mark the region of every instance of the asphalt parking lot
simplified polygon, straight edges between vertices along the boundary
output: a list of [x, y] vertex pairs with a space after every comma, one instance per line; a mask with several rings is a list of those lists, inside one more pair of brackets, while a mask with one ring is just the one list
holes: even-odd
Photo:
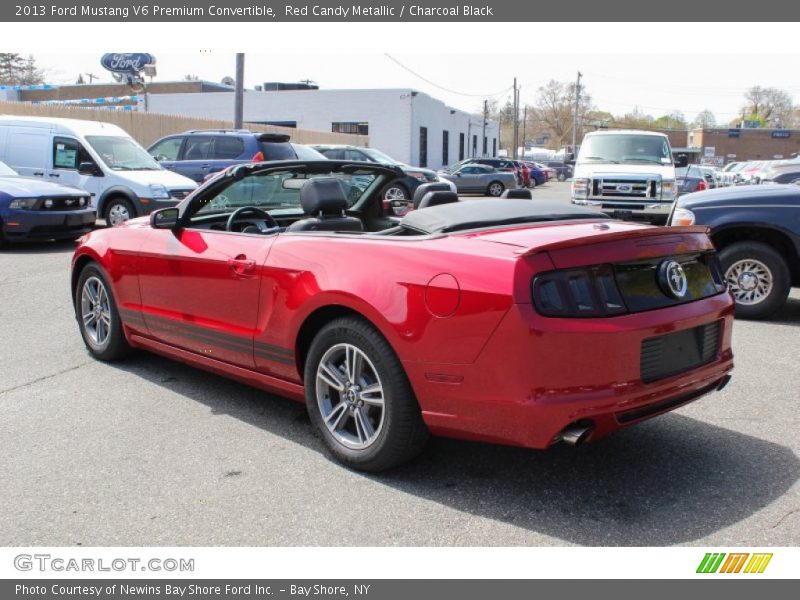
[[[328, 458], [311, 428], [303, 406], [145, 352], [118, 364], [92, 361], [83, 347], [72, 312], [68, 285], [72, 244], [25, 244], [0, 252], [0, 481], [0, 546], [359, 545], [600, 545], [796, 546], [800, 541], [800, 444], [798, 410], [800, 382], [800, 294], [798, 290], [773, 322], [736, 322], [734, 332], [735, 376], [726, 390], [594, 444], [542, 452], [441, 439], [434, 440], [418, 461], [376, 477], [350, 472]], [[535, 190], [534, 196], [566, 199], [567, 184], [553, 183]]]

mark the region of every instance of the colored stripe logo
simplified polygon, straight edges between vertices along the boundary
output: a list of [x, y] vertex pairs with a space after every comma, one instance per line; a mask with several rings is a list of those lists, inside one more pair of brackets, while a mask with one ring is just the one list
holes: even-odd
[[763, 573], [774, 555], [771, 553], [732, 553], [728, 554], [724, 553], [706, 553], [700, 564], [697, 568], [696, 572], [706, 574], [710, 573], [731, 574], [746, 573], [748, 574]]

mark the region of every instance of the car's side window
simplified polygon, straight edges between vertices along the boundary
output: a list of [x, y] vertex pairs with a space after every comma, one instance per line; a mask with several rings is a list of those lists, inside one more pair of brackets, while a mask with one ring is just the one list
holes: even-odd
[[181, 136], [176, 136], [162, 140], [152, 147], [149, 152], [158, 161], [173, 161], [178, 160], [180, 149], [184, 138]]
[[335, 160], [344, 160], [344, 151], [340, 149], [328, 149], [323, 151], [323, 153], [328, 159]]
[[73, 138], [59, 137], [53, 138], [53, 168], [58, 169], [77, 170], [79, 166], [82, 162], [95, 162], [79, 141]]
[[213, 142], [213, 138], [209, 136], [191, 136], [187, 137], [183, 152], [183, 160], [202, 160], [210, 158]]
[[359, 151], [355, 150], [348, 149], [344, 151], [344, 160], [355, 161], [370, 161], [364, 154]]
[[216, 136], [214, 140], [213, 153], [212, 158], [221, 160], [238, 158], [244, 153], [244, 142], [241, 138], [232, 136], [220, 135], [222, 136]]

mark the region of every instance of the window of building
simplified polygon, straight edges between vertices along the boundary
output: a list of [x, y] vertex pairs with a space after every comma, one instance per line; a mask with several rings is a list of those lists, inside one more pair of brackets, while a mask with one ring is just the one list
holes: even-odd
[[495, 138], [493, 138], [492, 151], [492, 156], [495, 157], [497, 156], [497, 139]]
[[482, 155], [484, 156], [488, 155], [487, 154], [488, 145], [487, 144], [488, 140], [486, 136], [483, 136], [483, 144]]
[[369, 135], [369, 127], [367, 122], [332, 122], [332, 132], [339, 133], [365, 135]]
[[465, 134], [460, 132], [459, 137], [459, 156], [458, 160], [460, 161], [464, 160], [465, 156]]
[[443, 131], [442, 144], [442, 165], [446, 167], [449, 163], [449, 131]]
[[473, 135], [472, 142], [472, 157], [475, 157], [477, 153], [477, 135]]
[[427, 127], [420, 127], [419, 144], [419, 167], [427, 167], [428, 160], [427, 157], [428, 144], [427, 133]]

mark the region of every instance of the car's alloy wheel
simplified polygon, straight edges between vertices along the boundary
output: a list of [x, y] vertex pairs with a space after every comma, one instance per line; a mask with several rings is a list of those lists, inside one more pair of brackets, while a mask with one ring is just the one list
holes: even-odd
[[492, 182], [488, 187], [488, 194], [494, 197], [498, 197], [502, 195], [504, 187], [501, 183], [497, 182]]
[[105, 218], [109, 226], [116, 226], [123, 222], [133, 218], [134, 214], [131, 204], [126, 199], [112, 199], [106, 211]]
[[725, 279], [737, 303], [744, 305], [754, 305], [764, 301], [773, 290], [773, 278], [770, 269], [762, 262], [752, 259], [743, 259], [732, 264], [725, 273]]
[[384, 189], [383, 194], [383, 199], [390, 202], [393, 201], [397, 201], [408, 200], [409, 196], [405, 189], [398, 185], [389, 185]]
[[344, 446], [353, 449], [363, 449], [375, 442], [381, 431], [384, 421], [384, 410], [383, 387], [374, 365], [360, 349], [350, 344], [337, 344], [329, 349], [319, 362], [316, 377], [316, 395], [319, 410], [330, 433]]
[[384, 337], [366, 321], [355, 317], [343, 317], [330, 322], [319, 331], [312, 342], [306, 357], [304, 376], [307, 408], [312, 422], [320, 433], [328, 449], [336, 459], [353, 468], [373, 472], [384, 470], [408, 461], [421, 451], [429, 435], [402, 364]]
[[109, 338], [111, 322], [110, 305], [108, 293], [104, 284], [98, 277], [92, 276], [85, 281], [82, 288], [80, 302], [81, 319], [83, 328], [92, 345], [97, 348], [103, 348], [107, 343]]
[[719, 253], [719, 258], [722, 265], [726, 282], [736, 302], [736, 317], [757, 319], [766, 318], [778, 310], [785, 302], [791, 288], [791, 276], [785, 260], [772, 246], [761, 242], [751, 241], [741, 241], [723, 247]]
[[560, 173], [558, 176], [558, 181], [561, 182], [567, 181], [566, 180], [567, 178], [565, 174], [564, 173]]
[[130, 347], [127, 342], [112, 291], [104, 274], [96, 264], [90, 263], [81, 271], [75, 291], [75, 310], [81, 335], [88, 350], [96, 358], [106, 361], [116, 360], [123, 357], [129, 353]]

